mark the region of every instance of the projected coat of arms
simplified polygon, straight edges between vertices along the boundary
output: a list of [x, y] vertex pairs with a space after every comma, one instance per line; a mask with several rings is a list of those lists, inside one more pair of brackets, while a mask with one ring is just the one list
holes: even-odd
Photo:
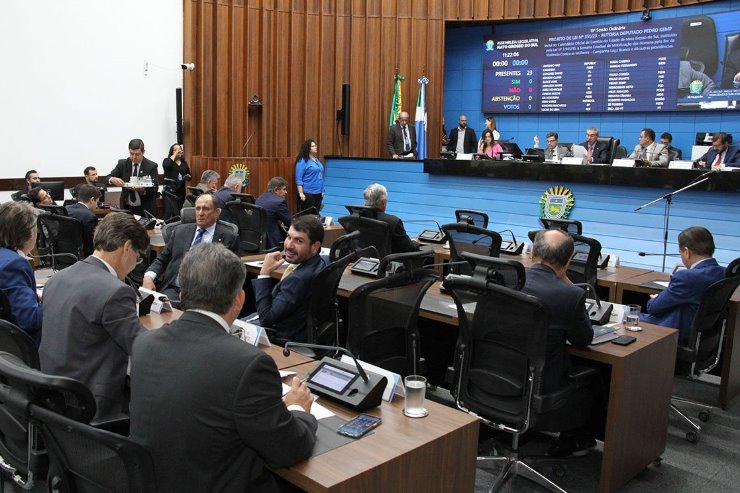
[[541, 197], [539, 201], [540, 207], [540, 216], [544, 218], [557, 219], [566, 219], [570, 213], [575, 203], [575, 199], [573, 194], [568, 188], [561, 186], [553, 186], [548, 189]]

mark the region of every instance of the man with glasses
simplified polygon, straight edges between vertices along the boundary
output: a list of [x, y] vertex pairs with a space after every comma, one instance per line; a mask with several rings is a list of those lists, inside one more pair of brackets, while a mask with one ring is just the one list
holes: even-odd
[[128, 411], [128, 399], [125, 386], [128, 361], [133, 339], [143, 328], [139, 320], [137, 309], [137, 292], [123, 280], [137, 265], [141, 253], [147, 251], [150, 237], [144, 227], [131, 215], [122, 213], [111, 213], [99, 223], [94, 236], [94, 251], [92, 255], [55, 274], [45, 285], [43, 296], [42, 340], [39, 352], [42, 372], [78, 379], [91, 390], [97, 405], [96, 418], [116, 415]]
[[36, 187], [28, 191], [27, 195], [34, 207], [38, 208], [42, 205], [50, 205], [54, 204], [53, 198], [49, 192], [40, 187]]
[[591, 127], [586, 130], [586, 142], [579, 144], [586, 149], [586, 154], [584, 158], [584, 164], [608, 164], [608, 146], [604, 143], [598, 142], [599, 130], [595, 127]]
[[547, 146], [544, 151], [544, 156], [546, 160], [551, 161], [560, 161], [564, 157], [568, 155], [569, 151], [567, 147], [558, 145], [558, 132], [548, 132], [546, 138]]

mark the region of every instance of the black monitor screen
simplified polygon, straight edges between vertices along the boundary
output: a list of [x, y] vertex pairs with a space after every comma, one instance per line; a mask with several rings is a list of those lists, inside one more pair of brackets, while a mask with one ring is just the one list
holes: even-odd
[[48, 192], [52, 197], [53, 201], [63, 201], [65, 196], [64, 189], [65, 191], [65, 183], [62, 181], [50, 181], [48, 182], [40, 182], [32, 183], [33, 188], [38, 187], [42, 188]]

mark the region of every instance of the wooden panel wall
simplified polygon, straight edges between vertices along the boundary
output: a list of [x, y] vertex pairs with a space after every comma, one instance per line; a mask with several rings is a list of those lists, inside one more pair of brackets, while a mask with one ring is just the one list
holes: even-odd
[[[317, 140], [320, 155], [384, 157], [388, 115], [396, 69], [407, 78], [402, 84], [403, 108], [413, 114], [419, 86], [416, 80], [424, 73], [431, 79], [427, 89], [428, 129], [441, 129], [444, 62], [445, 22], [472, 22], [590, 15], [666, 7], [697, 3], [703, 0], [184, 0], [184, 60], [196, 63], [196, 70], [184, 72], [185, 143], [190, 156], [294, 156], [306, 137]], [[351, 121], [349, 137], [340, 135], [335, 112], [341, 105], [341, 84], [351, 83]], [[256, 94], [262, 100], [262, 108], [248, 108], [247, 101]], [[192, 158], [195, 173], [202, 171]], [[432, 157], [438, 150], [430, 146]]]

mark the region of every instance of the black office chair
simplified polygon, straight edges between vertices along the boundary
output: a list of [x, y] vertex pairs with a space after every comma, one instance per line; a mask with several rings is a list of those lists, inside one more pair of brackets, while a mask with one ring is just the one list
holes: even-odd
[[591, 285], [594, 289], [596, 287], [597, 277], [598, 262], [601, 251], [601, 244], [597, 240], [576, 234], [570, 234], [574, 241], [574, 253], [567, 271], [567, 276], [573, 283], [578, 284], [586, 283]]
[[[181, 224], [195, 223], [195, 207], [183, 207], [180, 212], [180, 220], [164, 224], [161, 231], [164, 243], [167, 243], [174, 229]], [[226, 227], [232, 230], [235, 235], [238, 235], [238, 228], [236, 224], [230, 223], [219, 219], [218, 224]]]
[[398, 272], [415, 270], [423, 267], [428, 260], [432, 259], [434, 253], [432, 248], [427, 246], [421, 246], [420, 251], [390, 254], [380, 259], [378, 270], [378, 278], [382, 278]]
[[382, 221], [358, 215], [350, 215], [339, 218], [339, 222], [348, 233], [359, 231], [361, 235], [356, 239], [357, 245], [361, 248], [365, 248], [369, 246], [374, 246], [380, 259], [391, 253], [392, 249], [392, 241], [390, 228], [388, 224]]
[[740, 256], [729, 263], [726, 269], [726, 277], [728, 277], [740, 275]]
[[470, 265], [456, 264], [463, 260], [462, 255], [463, 251], [491, 257], [498, 257], [500, 250], [502, 239], [499, 233], [480, 227], [463, 223], [453, 223], [451, 224], [442, 225], [442, 230], [449, 239], [450, 253], [450, 259], [451, 263], [450, 268], [450, 273], [468, 275], [472, 273], [473, 267], [472, 262]]
[[[40, 369], [38, 350], [34, 341], [28, 334], [15, 325], [16, 324], [4, 318], [0, 320], [0, 351], [14, 355], [31, 368]], [[6, 297], [0, 290], [0, 298]]]
[[[68, 216], [68, 213], [65, 207], [66, 204], [61, 206], [54, 204], [38, 204], [38, 208], [49, 213], [64, 216]], [[77, 203], [77, 201], [72, 201], [72, 203]]]
[[628, 154], [626, 147], [621, 145], [618, 145], [615, 151], [614, 155], [614, 159], [623, 159], [627, 158]]
[[162, 193], [164, 203], [165, 207], [165, 215], [164, 220], [170, 222], [180, 220], [180, 217], [177, 212], [181, 209], [182, 205], [180, 201], [180, 197], [175, 193], [165, 188]]
[[345, 204], [345, 207], [348, 211], [350, 215], [359, 215], [371, 218], [376, 220], [378, 209], [376, 208], [363, 205], [359, 205]]
[[[511, 454], [477, 458], [478, 465], [503, 464], [501, 472], [490, 491], [498, 491], [511, 475], [520, 475], [548, 489], [560, 492], [564, 491], [524, 461], [519, 455], [519, 437], [527, 431], [536, 428], [539, 417], [562, 406], [580, 388], [593, 378], [594, 370], [584, 370], [572, 378], [568, 385], [548, 394], [541, 393], [546, 354], [546, 343], [550, 313], [546, 306], [536, 298], [478, 278], [459, 277], [446, 281], [458, 309], [460, 328], [454, 363], [452, 393], [458, 408], [476, 416], [485, 424], [512, 435]], [[470, 298], [477, 300], [471, 311]]]
[[438, 273], [428, 269], [417, 269], [398, 273], [362, 285], [353, 291], [348, 302], [348, 313], [347, 348], [362, 360], [402, 375], [425, 374], [425, 364], [420, 355], [420, 344], [417, 323], [419, 308], [426, 291], [438, 277]]
[[9, 321], [14, 323], [16, 321], [12, 314], [11, 310], [10, 303], [4, 291], [0, 289], [0, 319]]
[[488, 226], [489, 218], [488, 214], [482, 211], [474, 210], [463, 209], [455, 210], [455, 214], [456, 222], [461, 222], [474, 225], [483, 228], [487, 228]]
[[82, 223], [75, 218], [54, 214], [40, 214], [38, 218], [39, 232], [37, 244], [40, 259], [49, 258], [49, 262], [43, 262], [56, 270], [65, 268], [84, 258], [84, 232]]
[[583, 229], [581, 221], [573, 220], [562, 219], [546, 218], [540, 217], [539, 219], [544, 229], [560, 229], [569, 233], [581, 235]]
[[463, 259], [469, 261], [474, 266], [472, 276], [484, 280], [490, 281], [495, 283], [518, 291], [522, 289], [526, 281], [526, 272], [522, 263], [515, 260], [505, 259], [476, 254], [464, 251], [461, 255]]
[[226, 203], [226, 207], [231, 213], [235, 224], [237, 225], [239, 238], [239, 249], [240, 255], [245, 255], [257, 253], [264, 251], [267, 231], [267, 214], [264, 208], [250, 203], [238, 200], [234, 200]]
[[[708, 287], [703, 296], [692, 323], [689, 335], [689, 342], [685, 345], [679, 345], [677, 353], [676, 370], [677, 376], [695, 379], [715, 368], [720, 359], [725, 330], [728, 303], [734, 292], [740, 284], [740, 276], [734, 275], [716, 282]], [[679, 403], [692, 405], [700, 408], [699, 417], [700, 421], [708, 421], [712, 410], [712, 406], [673, 396], [671, 400], [671, 408], [689, 428], [686, 434], [686, 439], [694, 444], [700, 440], [701, 427], [690, 418], [678, 407]]]
[[[332, 263], [333, 262], [348, 255], [356, 250], [360, 249], [358, 241], [361, 232], [357, 230], [351, 233], [341, 236], [331, 244], [329, 258]], [[374, 253], [377, 257], [377, 252]]]

